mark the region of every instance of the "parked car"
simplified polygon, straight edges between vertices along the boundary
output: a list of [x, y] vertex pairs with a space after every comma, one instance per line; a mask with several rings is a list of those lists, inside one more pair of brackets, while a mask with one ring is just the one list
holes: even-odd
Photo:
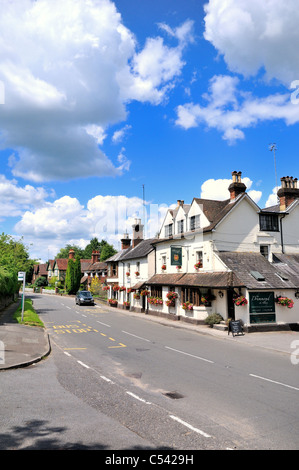
[[89, 304], [94, 305], [94, 300], [91, 293], [88, 291], [79, 291], [78, 293], [77, 291], [75, 302], [80, 305]]

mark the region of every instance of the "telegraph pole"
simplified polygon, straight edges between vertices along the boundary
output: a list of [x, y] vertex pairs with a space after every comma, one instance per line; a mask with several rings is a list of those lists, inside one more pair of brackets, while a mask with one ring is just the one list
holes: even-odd
[[[278, 188], [277, 172], [276, 163], [276, 149], [277, 151], [276, 143], [273, 143], [269, 145], [269, 149], [272, 153], [273, 150], [274, 158], [275, 175], [275, 176], [276, 192]], [[277, 198], [278, 200], [278, 197]]]

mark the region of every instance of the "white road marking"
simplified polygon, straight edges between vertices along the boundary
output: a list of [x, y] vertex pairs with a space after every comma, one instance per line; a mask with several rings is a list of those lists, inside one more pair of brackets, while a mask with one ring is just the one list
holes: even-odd
[[114, 382], [108, 378], [104, 376], [101, 375], [100, 377], [107, 382], [112, 383], [110, 384], [114, 384]]
[[202, 358], [202, 357], [190, 354], [183, 351], [178, 350], [167, 346], [165, 346], [165, 348], [182, 354], [204, 361], [211, 363], [214, 363], [214, 361], [209, 360], [205, 358]]
[[88, 369], [91, 368], [89, 366], [78, 360], [77, 362], [84, 367]]
[[272, 380], [264, 377], [252, 374], [248, 374], [252, 377], [258, 378], [275, 384], [281, 385], [285, 387], [293, 389], [299, 391], [299, 388], [297, 388], [293, 386], [288, 385], [283, 383]]
[[136, 399], [146, 404], [151, 405], [152, 403], [145, 400], [131, 392], [127, 391], [126, 393]]
[[148, 342], [152, 342], [149, 340], [144, 338], [128, 332], [122, 330], [122, 332], [129, 335], [145, 341]]
[[98, 323], [107, 327], [111, 327], [111, 326], [105, 323], [98, 321], [97, 320]]
[[69, 352], [64, 351], [64, 354], [70, 357], [71, 357], [71, 354], [67, 353]]
[[210, 438], [211, 436], [203, 431], [197, 428], [196, 428], [177, 417], [172, 415], [170, 415], [170, 418], [176, 421], [185, 426], [191, 430], [207, 438]]

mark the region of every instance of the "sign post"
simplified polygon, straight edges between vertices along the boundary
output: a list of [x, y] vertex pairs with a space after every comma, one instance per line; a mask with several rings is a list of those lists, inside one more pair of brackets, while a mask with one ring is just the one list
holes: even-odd
[[26, 272], [18, 272], [18, 279], [19, 281], [23, 281], [22, 301], [22, 314], [21, 321], [23, 322], [24, 311], [25, 293], [25, 288], [26, 276]]

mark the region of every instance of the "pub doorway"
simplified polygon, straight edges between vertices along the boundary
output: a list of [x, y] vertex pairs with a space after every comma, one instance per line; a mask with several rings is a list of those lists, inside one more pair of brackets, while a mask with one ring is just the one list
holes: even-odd
[[228, 288], [227, 293], [227, 306], [228, 318], [230, 318], [233, 320], [235, 320], [235, 313], [234, 294], [234, 289], [232, 288]]

